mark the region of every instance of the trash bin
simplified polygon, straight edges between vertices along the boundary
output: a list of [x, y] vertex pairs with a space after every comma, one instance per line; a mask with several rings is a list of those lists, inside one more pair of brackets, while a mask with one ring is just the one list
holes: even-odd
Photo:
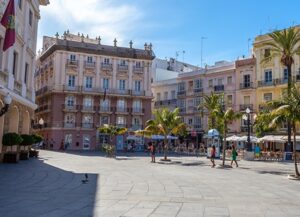
[[284, 160], [289, 161], [290, 161], [294, 158], [292, 158], [293, 154], [292, 152], [285, 152]]

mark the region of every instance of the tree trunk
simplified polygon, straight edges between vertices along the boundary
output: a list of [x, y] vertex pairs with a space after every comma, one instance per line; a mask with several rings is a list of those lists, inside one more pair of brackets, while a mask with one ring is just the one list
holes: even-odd
[[226, 129], [227, 127], [225, 123], [224, 127], [225, 131], [224, 129], [224, 135], [223, 148], [223, 152], [222, 150], [223, 156], [223, 160], [222, 165], [225, 166], [225, 156], [226, 158], [225, 153], [226, 139]]
[[[291, 94], [292, 80], [292, 74], [291, 65], [287, 65], [288, 75], [288, 85], [287, 90], [288, 96], [289, 98]], [[291, 121], [288, 121], [287, 125], [288, 135], [288, 144], [287, 151], [291, 151], [291, 144], [292, 138], [291, 140], [292, 130], [292, 126]]]
[[294, 139], [293, 144], [293, 153], [294, 157], [295, 171], [295, 176], [298, 177], [300, 176], [297, 165], [297, 161], [296, 148], [296, 127], [295, 125], [297, 124], [293, 123], [293, 141]]
[[165, 134], [164, 143], [164, 160], [167, 160], [167, 154], [168, 144], [167, 137]]

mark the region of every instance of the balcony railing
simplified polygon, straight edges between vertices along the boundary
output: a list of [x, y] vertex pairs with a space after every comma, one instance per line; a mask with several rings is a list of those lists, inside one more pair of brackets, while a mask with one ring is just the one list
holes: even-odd
[[128, 70], [128, 65], [124, 65], [118, 64], [118, 71], [127, 72]]
[[139, 66], [141, 67], [135, 66], [133, 66], [133, 72], [136, 73], [143, 73], [143, 67]]
[[72, 67], [77, 67], [78, 65], [78, 60], [74, 60], [68, 59], [67, 62], [67, 66]]
[[244, 111], [248, 108], [251, 110], [253, 110], [253, 104], [240, 104], [240, 111]]
[[276, 83], [274, 78], [273, 80], [267, 81], [258, 81], [258, 87], [271, 86], [275, 85]]
[[183, 91], [179, 91], [177, 92], [177, 96], [185, 96], [186, 95], [186, 91], [184, 89]]
[[276, 79], [276, 84], [287, 84], [288, 83], [288, 79], [286, 78], [279, 78], [281, 79]]
[[100, 106], [100, 112], [108, 112], [112, 111], [112, 108], [108, 106]]
[[132, 113], [143, 113], [144, 111], [144, 109], [139, 107], [133, 107], [132, 109]]
[[64, 85], [63, 88], [64, 91], [66, 91], [79, 92], [80, 90], [80, 86], [74, 86]]
[[101, 63], [101, 70], [104, 70], [111, 71], [113, 68], [112, 64], [108, 63]]
[[82, 89], [83, 92], [91, 92], [98, 93], [99, 92], [99, 88], [91, 87], [89, 87], [83, 86]]
[[145, 96], [145, 91], [143, 90], [138, 90], [140, 91], [136, 90], [132, 90], [131, 93], [131, 95], [136, 96]]
[[124, 107], [117, 107], [116, 110], [118, 112], [127, 112], [127, 109]]
[[85, 68], [95, 68], [96, 63], [95, 62], [91, 62], [85, 61], [84, 64]]
[[224, 85], [218, 85], [214, 86], [214, 91], [217, 92], [224, 91]]
[[254, 87], [253, 82], [243, 82], [245, 83], [240, 83], [240, 89], [250, 89]]
[[113, 91], [115, 94], [126, 95], [130, 95], [130, 90], [126, 89], [116, 89]]
[[76, 123], [64, 122], [64, 128], [75, 128], [76, 125], [74, 124]]
[[172, 105], [176, 106], [177, 104], [177, 99], [173, 99], [171, 100], [167, 100], [157, 101], [155, 102], [155, 106], [161, 106]]
[[197, 94], [198, 93], [202, 93], [203, 92], [203, 88], [196, 88], [195, 90], [194, 88], [194, 93]]
[[89, 111], [87, 112], [96, 111], [97, 110], [96, 106], [94, 106], [82, 105], [82, 106], [81, 110], [84, 111]]
[[94, 128], [94, 124], [92, 123], [82, 123], [82, 128], [89, 129], [93, 129]]
[[74, 105], [76, 104], [72, 105], [64, 104], [62, 105], [64, 110], [75, 111], [79, 110], [79, 105]]

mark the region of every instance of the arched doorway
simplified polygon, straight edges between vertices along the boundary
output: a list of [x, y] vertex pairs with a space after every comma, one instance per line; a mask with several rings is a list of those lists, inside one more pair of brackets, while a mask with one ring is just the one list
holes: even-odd
[[30, 128], [30, 115], [28, 111], [26, 110], [23, 114], [23, 121], [22, 130], [21, 134], [29, 134]]
[[[4, 126], [4, 116], [6, 115], [4, 115], [0, 117], [0, 155], [2, 152], [2, 141]], [[1, 109], [4, 105], [2, 101], [0, 99], [0, 107]]]

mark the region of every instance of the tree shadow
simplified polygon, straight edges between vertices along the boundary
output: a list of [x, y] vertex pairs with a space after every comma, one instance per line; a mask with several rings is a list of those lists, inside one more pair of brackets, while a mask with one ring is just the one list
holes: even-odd
[[57, 167], [48, 164], [43, 159], [29, 159], [31, 160], [19, 162], [18, 164], [7, 165], [9, 164], [0, 164], [0, 193], [0, 216], [10, 217], [21, 216], [38, 216], [42, 217], [51, 216], [83, 216], [87, 217], [93, 215], [96, 198], [97, 187], [99, 178], [97, 174], [88, 174], [88, 181], [82, 181], [86, 180], [85, 173], [75, 173], [71, 171], [67, 171]]

